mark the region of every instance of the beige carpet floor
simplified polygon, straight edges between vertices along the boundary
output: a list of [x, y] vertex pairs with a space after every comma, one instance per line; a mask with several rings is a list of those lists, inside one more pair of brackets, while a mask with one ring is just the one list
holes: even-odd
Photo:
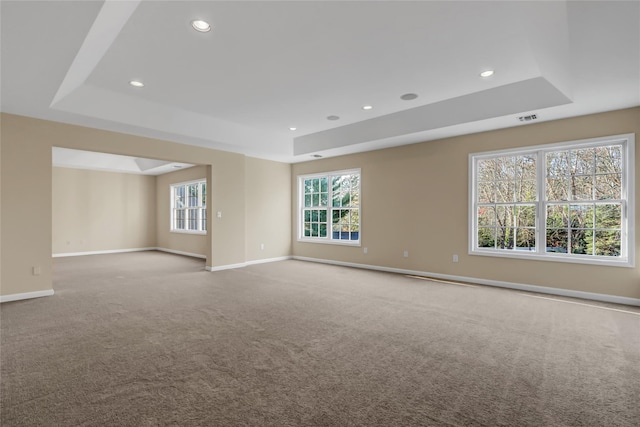
[[1, 426], [531, 426], [640, 426], [640, 309], [599, 304], [593, 307], [540, 298], [514, 291], [438, 283], [398, 275], [296, 261], [286, 261], [212, 273], [203, 271], [203, 260], [155, 252], [55, 258], [55, 296], [1, 304], [0, 392]]

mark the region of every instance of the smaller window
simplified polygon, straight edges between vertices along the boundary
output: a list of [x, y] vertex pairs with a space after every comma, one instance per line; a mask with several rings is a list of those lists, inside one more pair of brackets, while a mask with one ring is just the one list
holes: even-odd
[[302, 241], [310, 241], [324, 243], [359, 244], [361, 235], [360, 226], [360, 170], [348, 170], [301, 176], [298, 177], [299, 205], [298, 239]]
[[170, 227], [171, 231], [176, 232], [204, 234], [207, 230], [206, 225], [207, 214], [206, 207], [206, 180], [199, 180], [190, 182], [174, 184], [170, 187], [171, 195], [171, 223]]

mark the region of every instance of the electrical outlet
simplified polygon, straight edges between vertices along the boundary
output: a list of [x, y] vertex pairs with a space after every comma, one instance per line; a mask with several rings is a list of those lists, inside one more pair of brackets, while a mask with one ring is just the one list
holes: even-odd
[[366, 247], [365, 246], [363, 250], [364, 254], [367, 254], [368, 252], [368, 248]]
[[264, 250], [265, 246], [264, 243], [261, 243], [260, 245], [260, 249], [263, 250]]
[[217, 218], [222, 218], [222, 213], [221, 211], [217, 211]]
[[403, 255], [405, 258], [409, 257], [409, 253], [406, 249], [403, 254]]
[[459, 255], [455, 254], [453, 256], [453, 262], [456, 263], [458, 262], [458, 256]]
[[37, 266], [34, 266], [32, 269], [32, 274], [35, 276], [39, 276], [41, 273], [41, 267]]

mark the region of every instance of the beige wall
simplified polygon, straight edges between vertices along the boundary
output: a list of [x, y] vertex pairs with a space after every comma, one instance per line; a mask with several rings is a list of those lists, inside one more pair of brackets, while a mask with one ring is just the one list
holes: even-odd
[[[2, 202], [2, 214], [0, 227], [2, 231], [0, 272], [2, 288], [0, 289], [1, 295], [51, 290], [51, 279], [52, 217], [51, 213], [52, 187], [51, 144], [39, 144], [38, 139], [27, 136], [32, 131], [25, 120], [11, 120], [15, 118], [2, 113], [0, 127], [2, 142], [1, 170], [2, 176], [0, 195]], [[32, 274], [32, 267], [41, 267], [41, 274], [37, 276]], [[46, 132], [40, 139], [46, 139]]]
[[246, 261], [275, 258], [291, 254], [291, 229], [290, 225], [291, 205], [291, 166], [287, 164], [247, 157], [246, 162], [246, 188], [245, 192], [246, 206]]
[[157, 218], [156, 238], [157, 243], [157, 247], [191, 254], [202, 255], [206, 255], [207, 247], [207, 236], [193, 234], [170, 232], [170, 187], [172, 184], [202, 179], [205, 179], [207, 175], [207, 166], [195, 166], [189, 168], [158, 176], [156, 180]]
[[[1, 295], [52, 290], [52, 165], [51, 150], [53, 146], [206, 165], [209, 197], [211, 212], [222, 211], [222, 218], [209, 219], [206, 248], [207, 266], [214, 267], [245, 263], [245, 236], [246, 218], [245, 195], [246, 159], [243, 155], [113, 132], [1, 113], [0, 117], [2, 150], [0, 170], [2, 174], [0, 197], [2, 205], [0, 253]], [[43, 270], [37, 277], [31, 273], [35, 265]], [[282, 252], [279, 256], [291, 255]]]
[[[362, 247], [352, 247], [296, 242], [297, 200], [292, 203], [293, 255], [299, 256], [509, 282], [535, 285], [635, 298], [640, 298], [640, 274], [638, 268], [604, 267], [588, 265], [477, 256], [468, 256], [468, 157], [470, 153], [628, 133], [640, 134], [640, 108], [619, 111], [523, 126], [359, 154], [326, 159], [293, 165], [291, 185], [295, 196], [297, 175], [317, 172], [356, 168], [362, 168]], [[640, 173], [636, 173], [636, 200], [640, 189]], [[452, 263], [452, 254], [459, 254], [459, 263]], [[636, 223], [640, 224], [640, 209], [636, 209]], [[409, 250], [409, 258], [403, 258], [403, 250]], [[363, 253], [363, 247], [368, 247], [368, 254]], [[636, 149], [636, 161], [640, 152]], [[636, 248], [640, 243], [636, 236]]]
[[52, 175], [52, 253], [57, 254], [156, 247], [156, 193], [155, 176], [150, 176], [54, 167]]
[[[295, 254], [301, 256], [519, 283], [640, 298], [640, 276], [638, 268], [599, 267], [586, 265], [474, 256], [467, 255], [468, 153], [626, 133], [640, 133], [640, 108], [524, 126], [360, 154], [320, 160], [290, 166], [251, 158], [237, 154], [1, 113], [0, 202], [3, 211], [0, 220], [0, 295], [49, 290], [52, 286], [52, 181], [51, 148], [56, 146], [205, 165], [211, 214], [204, 248], [208, 266], [215, 267]], [[299, 174], [362, 167], [362, 241], [369, 251], [367, 255], [359, 248], [296, 242], [295, 220], [295, 177]], [[34, 277], [31, 269], [40, 266], [43, 273]], [[460, 262], [455, 264], [450, 260], [453, 253], [460, 255]], [[410, 258], [401, 257], [404, 250], [410, 251]], [[222, 212], [222, 218], [214, 218], [217, 211]], [[278, 229], [278, 224], [289, 230]]]

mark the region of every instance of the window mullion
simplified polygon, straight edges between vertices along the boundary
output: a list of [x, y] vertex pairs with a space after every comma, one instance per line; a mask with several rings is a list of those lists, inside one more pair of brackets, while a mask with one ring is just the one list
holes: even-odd
[[333, 240], [333, 183], [334, 175], [327, 175], [327, 188], [328, 190], [326, 212], [327, 210], [327, 240]]
[[546, 170], [546, 164], [545, 153], [543, 150], [539, 150], [536, 155], [537, 156], [536, 175], [537, 173], [536, 182], [537, 196], [536, 194], [537, 207], [536, 232], [538, 244], [536, 250], [537, 254], [542, 254], [546, 252]]

